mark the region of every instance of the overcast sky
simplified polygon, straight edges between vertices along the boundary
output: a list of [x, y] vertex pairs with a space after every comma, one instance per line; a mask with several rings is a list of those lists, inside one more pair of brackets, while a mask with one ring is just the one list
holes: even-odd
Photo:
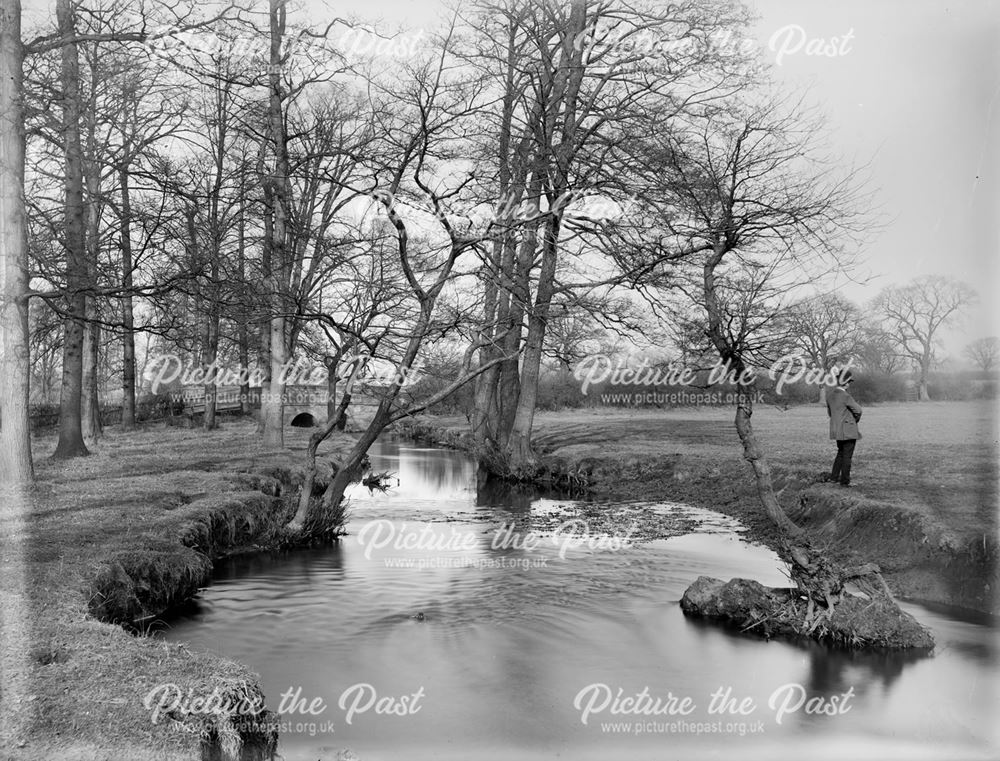
[[[809, 86], [828, 114], [832, 140], [846, 156], [871, 161], [873, 177], [888, 224], [864, 251], [874, 281], [866, 287], [845, 286], [844, 294], [862, 301], [874, 295], [883, 285], [925, 274], [943, 274], [964, 279], [978, 289], [983, 301], [949, 345], [997, 332], [996, 294], [998, 273], [1000, 191], [997, 178], [1000, 76], [1000, 3], [989, 0], [946, 2], [939, 0], [839, 0], [835, 3], [782, 0], [755, 0], [761, 18], [756, 28], [769, 60], [775, 63], [788, 25], [802, 26], [808, 37], [834, 38], [854, 32], [846, 56], [823, 58], [789, 53], [773, 68], [776, 78], [792, 87]], [[781, 30], [772, 50], [769, 42]]]

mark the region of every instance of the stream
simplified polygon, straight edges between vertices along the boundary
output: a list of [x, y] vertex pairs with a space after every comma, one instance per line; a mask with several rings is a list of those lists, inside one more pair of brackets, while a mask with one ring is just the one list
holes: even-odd
[[[743, 540], [741, 526], [727, 516], [678, 504], [601, 504], [554, 498], [495, 483], [478, 486], [475, 462], [461, 452], [385, 439], [370, 451], [373, 471], [392, 471], [399, 483], [384, 494], [355, 484], [350, 493], [349, 535], [334, 547], [237, 557], [220, 564], [213, 583], [157, 633], [161, 638], [230, 657], [258, 672], [271, 710], [283, 704], [279, 753], [288, 761], [541, 758], [938, 759], [996, 758], [997, 630], [988, 618], [907, 604], [905, 608], [931, 629], [938, 644], [933, 657], [835, 651], [810, 643], [768, 641], [687, 619], [678, 605], [684, 589], [700, 575], [752, 578], [769, 585], [786, 585], [782, 562], [770, 550]], [[629, 535], [631, 513], [642, 528]], [[660, 530], [649, 539], [651, 517]]]

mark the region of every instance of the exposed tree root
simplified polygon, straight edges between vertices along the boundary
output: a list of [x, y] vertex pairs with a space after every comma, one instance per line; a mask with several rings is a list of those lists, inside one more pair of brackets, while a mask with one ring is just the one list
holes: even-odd
[[836, 608], [847, 596], [845, 588], [849, 582], [866, 598], [872, 600], [879, 598], [894, 606], [895, 600], [876, 563], [866, 563], [855, 566], [845, 566], [830, 557], [827, 550], [813, 546], [806, 539], [799, 537], [794, 544], [787, 543], [781, 554], [789, 566], [791, 580], [806, 599], [806, 608], [802, 624], [804, 633], [811, 635], [833, 618]]
[[395, 474], [389, 471], [383, 471], [375, 473], [371, 473], [363, 478], [361, 483], [371, 491], [378, 491], [385, 494], [391, 486], [393, 481], [397, 480]]
[[933, 640], [928, 631], [883, 594], [870, 599], [846, 593], [835, 606], [821, 605], [795, 588], [769, 588], [751, 580], [737, 578], [727, 582], [702, 576], [687, 589], [681, 601], [681, 607], [687, 615], [712, 619], [746, 632], [765, 636], [807, 637], [818, 641], [849, 648], [873, 648], [926, 651], [933, 647]]

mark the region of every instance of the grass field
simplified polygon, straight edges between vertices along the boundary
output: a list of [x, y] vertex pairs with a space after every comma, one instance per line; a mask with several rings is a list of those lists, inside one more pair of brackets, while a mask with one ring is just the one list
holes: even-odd
[[[989, 403], [943, 403], [891, 404], [867, 407], [861, 425], [862, 438], [855, 451], [852, 479], [856, 496], [908, 505], [946, 524], [958, 533], [980, 533], [985, 525], [996, 527], [999, 446], [997, 408]], [[564, 455], [676, 453], [712, 461], [742, 458], [730, 410], [704, 409], [698, 410], [612, 410], [542, 413], [537, 419], [538, 445], [547, 451]], [[817, 406], [794, 407], [785, 411], [772, 407], [757, 408], [752, 421], [770, 461], [791, 472], [817, 475], [829, 469], [837, 448], [828, 438], [828, 419], [824, 408]]]

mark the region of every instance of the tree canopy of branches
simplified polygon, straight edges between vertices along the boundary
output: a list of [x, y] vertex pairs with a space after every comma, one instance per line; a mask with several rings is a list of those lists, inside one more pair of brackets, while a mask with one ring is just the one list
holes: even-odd
[[[554, 305], [566, 301], [589, 306], [593, 315], [608, 315], [614, 300], [607, 287], [627, 281], [631, 273], [597, 274], [592, 262], [626, 246], [629, 236], [642, 237], [642, 226], [621, 218], [620, 210], [634, 189], [630, 186], [642, 147], [636, 136], [667, 130], [678, 115], [719, 104], [753, 77], [745, 61], [737, 61], [704, 42], [714, 34], [736, 31], [748, 20], [743, 8], [725, 3], [631, 4], [577, 0], [569, 4], [520, 2], [476, 4], [471, 23], [486, 33], [475, 35], [475, 53], [463, 52], [464, 59], [483, 74], [488, 101], [482, 111], [487, 139], [477, 158], [480, 194], [496, 212], [495, 235], [484, 257], [481, 366], [505, 352], [512, 358], [484, 373], [477, 383], [472, 431], [482, 452], [500, 468], [512, 474], [530, 474], [536, 460], [530, 444], [541, 359]], [[680, 43], [659, 57], [641, 50], [642, 39], [671, 39]], [[588, 200], [605, 199], [619, 210], [600, 214]]]
[[971, 360], [985, 373], [989, 373], [996, 365], [998, 359], [1000, 359], [1000, 338], [993, 336], [978, 339], [972, 342], [965, 347], [965, 354]]
[[969, 285], [941, 276], [919, 277], [906, 286], [886, 288], [876, 300], [875, 307], [883, 319], [886, 331], [893, 337], [898, 353], [913, 362], [919, 374], [919, 397], [921, 401], [929, 400], [928, 375], [936, 360], [937, 344], [941, 329], [954, 321], [970, 305], [976, 300], [976, 293]]
[[[861, 312], [857, 306], [836, 294], [825, 294], [797, 302], [789, 306], [785, 313], [785, 321], [792, 347], [802, 352], [814, 366], [824, 370], [831, 370], [834, 366], [855, 362], [863, 339], [863, 330]], [[825, 401], [825, 386], [821, 386], [821, 404]]]

